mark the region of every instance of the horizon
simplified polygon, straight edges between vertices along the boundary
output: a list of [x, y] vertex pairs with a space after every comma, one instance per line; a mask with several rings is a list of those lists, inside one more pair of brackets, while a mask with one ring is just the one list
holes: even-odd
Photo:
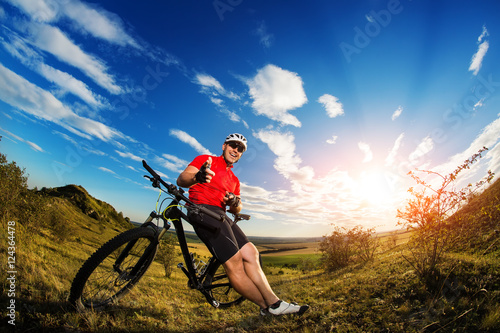
[[219, 155], [226, 135], [241, 132], [248, 140], [248, 149], [232, 170], [241, 181], [242, 212], [253, 217], [241, 227], [251, 237], [320, 237], [331, 233], [333, 225], [350, 228], [359, 225], [382, 232], [398, 229], [396, 212], [408, 200], [408, 188], [416, 185], [406, 173], [418, 169], [448, 174], [484, 146], [488, 148], [481, 159], [461, 176], [459, 186], [480, 180], [488, 170], [500, 173], [500, 71], [496, 60], [500, 54], [499, 2], [409, 0], [341, 1], [263, 1], [155, 2], [56, 0], [7, 0], [0, 5], [1, 34], [0, 59], [0, 151], [27, 171], [29, 187], [57, 187], [75, 183], [135, 221], [143, 221], [154, 208], [158, 194], [143, 177], [142, 159], [147, 161], [166, 181], [174, 183], [179, 173], [199, 154]]

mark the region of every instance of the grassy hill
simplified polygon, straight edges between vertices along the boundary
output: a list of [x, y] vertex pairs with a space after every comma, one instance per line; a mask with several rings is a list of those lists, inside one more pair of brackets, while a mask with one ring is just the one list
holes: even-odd
[[90, 196], [86, 190], [82, 187], [77, 185], [67, 185], [67, 186], [56, 188], [42, 188], [40, 194], [51, 197], [63, 198], [70, 202], [84, 214], [92, 218], [101, 224], [110, 226], [114, 224], [115, 227], [130, 228], [130, 219], [124, 217], [122, 213], [118, 213], [112, 206], [107, 203]]
[[[500, 332], [500, 241], [497, 235], [500, 225], [500, 185], [498, 181], [455, 217], [461, 224], [481, 224], [481, 241], [471, 242], [467, 248], [458, 247], [456, 252], [448, 254], [433, 289], [424, 285], [401, 255], [407, 252], [404, 242], [390, 249], [382, 248], [373, 260], [363, 265], [351, 266], [333, 273], [326, 273], [313, 265], [308, 271], [288, 264], [292, 260], [299, 261], [307, 257], [318, 258], [311, 252], [290, 254], [277, 252], [268, 256], [265, 269], [274, 290], [282, 299], [310, 304], [311, 310], [301, 317], [260, 318], [256, 306], [247, 301], [236, 307], [224, 310], [217, 310], [208, 305], [200, 293], [188, 288], [186, 278], [179, 270], [170, 278], [165, 278], [163, 267], [156, 261], [133, 291], [109, 311], [80, 313], [74, 311], [66, 302], [72, 279], [82, 264], [92, 252], [110, 238], [132, 226], [128, 220], [106, 203], [92, 197], [80, 186], [70, 185], [61, 188], [45, 189], [31, 193], [39, 197], [44, 208], [34, 222], [24, 223], [11, 214], [9, 220], [3, 219], [0, 228], [2, 243], [0, 250], [3, 259], [11, 255], [8, 250], [8, 221], [15, 221], [15, 235], [15, 330], [24, 332], [267, 332]], [[13, 298], [8, 296], [12, 288], [7, 271], [3, 268], [0, 272], [1, 303], [4, 310]], [[298, 253], [308, 244], [282, 241], [272, 243], [260, 242], [258, 247], [275, 249], [294, 248]], [[209, 255], [202, 244], [193, 242], [189, 244], [201, 257]], [[9, 317], [3, 316], [0, 328], [14, 328], [8, 323]]]

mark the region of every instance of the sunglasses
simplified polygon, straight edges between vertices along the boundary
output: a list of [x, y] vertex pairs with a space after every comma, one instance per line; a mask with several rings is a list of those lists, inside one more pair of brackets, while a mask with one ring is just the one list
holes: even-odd
[[245, 149], [243, 145], [237, 142], [231, 141], [229, 142], [225, 143], [231, 147], [231, 148], [235, 149], [237, 148], [240, 153], [244, 152]]

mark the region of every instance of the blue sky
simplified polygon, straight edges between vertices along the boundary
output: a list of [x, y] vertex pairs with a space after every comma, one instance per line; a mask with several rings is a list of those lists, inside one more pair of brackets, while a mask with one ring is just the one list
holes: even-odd
[[448, 173], [485, 145], [489, 149], [480, 162], [465, 174], [462, 183], [478, 180], [489, 169], [500, 173], [500, 86], [498, 1], [260, 1], [238, 0], [192, 1], [112, 1], [86, 2], [78, 0], [8, 0], [0, 3], [0, 136], [0, 150], [27, 170], [30, 186], [47, 187], [81, 184], [94, 196], [109, 203], [134, 220], [142, 221], [154, 207], [157, 195], [143, 178], [142, 158], [172, 182], [195, 156], [202, 153], [220, 154], [222, 142], [227, 134], [237, 132], [246, 136], [250, 146], [233, 170], [241, 180], [244, 212], [252, 215], [252, 220], [241, 224], [248, 235], [275, 236], [322, 236], [332, 231], [332, 225], [374, 227], [381, 231], [396, 228], [396, 209], [401, 207], [413, 182], [406, 173], [416, 168]]

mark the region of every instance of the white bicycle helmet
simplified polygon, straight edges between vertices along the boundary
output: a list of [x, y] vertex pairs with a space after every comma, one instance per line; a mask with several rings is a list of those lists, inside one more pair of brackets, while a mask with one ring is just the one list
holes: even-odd
[[246, 151], [247, 147], [247, 140], [243, 135], [236, 133], [234, 133], [227, 136], [224, 143], [231, 142], [229, 141], [234, 141], [242, 143], [244, 147], [244, 151]]

